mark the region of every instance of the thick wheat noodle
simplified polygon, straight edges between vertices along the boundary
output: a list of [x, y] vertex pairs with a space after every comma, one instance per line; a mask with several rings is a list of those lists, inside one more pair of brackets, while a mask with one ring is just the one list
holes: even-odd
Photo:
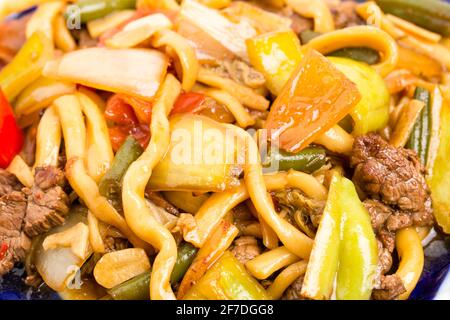
[[332, 14], [325, 1], [321, 0], [285, 0], [286, 4], [299, 14], [306, 17], [314, 19], [314, 31], [323, 33], [333, 31], [335, 28], [335, 26]]
[[154, 261], [152, 271], [150, 283], [150, 297], [155, 300], [168, 299], [176, 299], [170, 284], [170, 278], [177, 256], [177, 245], [171, 233], [155, 219], [146, 202], [144, 194], [146, 186], [154, 168], [164, 155], [169, 145], [170, 135], [170, 129], [168, 119], [168, 115], [181, 90], [181, 85], [175, 77], [169, 74], [161, 87], [152, 111], [151, 131], [152, 135], [149, 145], [141, 156], [130, 166], [125, 175], [123, 182], [122, 198], [125, 217], [132, 230], [141, 238], [156, 248], [159, 252]]
[[[184, 235], [184, 239], [198, 247], [201, 247], [209, 236], [227, 213], [239, 204], [249, 198], [246, 185], [242, 185], [233, 190], [214, 194], [205, 201], [198, 211], [194, 218], [196, 227], [192, 231], [192, 228], [185, 231], [181, 226]], [[283, 189], [289, 187], [298, 188], [310, 197], [322, 200], [326, 199], [327, 193], [326, 188], [310, 175], [292, 170], [288, 173], [281, 172], [276, 174], [264, 176], [264, 183], [269, 191]], [[180, 219], [179, 223], [183, 224], [183, 219]]]
[[182, 89], [187, 92], [191, 91], [197, 79], [199, 68], [199, 63], [197, 59], [196, 54], [192, 46], [188, 42], [185, 38], [173, 31], [166, 29], [158, 31], [155, 35], [152, 44], [156, 47], [167, 46], [173, 49], [177, 55], [182, 67], [183, 74], [182, 75]]
[[248, 271], [256, 278], [262, 280], [267, 278], [275, 272], [287, 266], [300, 260], [301, 259], [284, 246], [283, 246], [273, 249], [262, 254], [247, 262], [245, 265]]
[[294, 263], [287, 267], [282, 271], [281, 271], [267, 290], [268, 294], [270, 295], [272, 299], [280, 299], [287, 288], [297, 279], [306, 272], [307, 262], [303, 260]]
[[86, 164], [89, 175], [98, 183], [102, 177], [110, 167], [114, 157], [114, 155], [110, 140], [108, 128], [104, 117], [98, 105], [88, 96], [78, 91], [78, 96], [80, 101], [83, 113], [86, 117], [87, 129], [87, 145]]
[[224, 90], [214, 89], [203, 89], [197, 91], [201, 93], [212, 98], [218, 102], [222, 104], [232, 113], [235, 118], [238, 125], [243, 128], [254, 125], [255, 121], [254, 120], [243, 106], [239, 101], [239, 100], [229, 93]]
[[197, 81], [215, 88], [221, 89], [229, 93], [238, 99], [241, 103], [249, 108], [257, 110], [264, 111], [269, 108], [270, 102], [263, 96], [257, 93], [250, 88], [236, 82], [231, 79], [225, 78], [218, 75], [212, 71], [200, 66]]
[[35, 167], [49, 166], [57, 166], [58, 162], [61, 140], [61, 125], [58, 114], [53, 106], [46, 109], [39, 123], [36, 138], [36, 156], [33, 171]]
[[29, 188], [31, 188], [34, 183], [34, 177], [32, 171], [28, 165], [25, 162], [20, 155], [16, 155], [13, 159], [8, 167], [7, 166], [7, 171], [8, 171], [16, 176], [19, 181], [25, 186]]
[[324, 55], [340, 49], [351, 47], [368, 47], [380, 52], [382, 61], [371, 66], [383, 77], [389, 74], [397, 65], [399, 57], [398, 48], [394, 39], [386, 32], [378, 28], [370, 26], [356, 26], [330, 32], [317, 37], [310, 41], [306, 46], [307, 47], [315, 49]]
[[86, 150], [86, 130], [79, 100], [77, 95], [66, 95], [55, 100], [54, 103], [60, 119], [63, 131], [67, 159], [66, 172], [66, 176], [71, 186], [93, 214], [100, 220], [116, 227], [127, 237], [134, 246], [138, 247], [147, 248], [147, 244], [136, 236], [130, 229], [125, 220], [111, 205], [108, 200], [100, 195], [98, 187], [94, 180], [87, 174], [85, 164], [84, 165]]
[[424, 264], [424, 253], [420, 238], [417, 232], [414, 228], [406, 228], [396, 232], [396, 249], [398, 253], [400, 261], [399, 266], [395, 274], [400, 277], [407, 291], [399, 296], [400, 300], [406, 300], [414, 289], [422, 273]]

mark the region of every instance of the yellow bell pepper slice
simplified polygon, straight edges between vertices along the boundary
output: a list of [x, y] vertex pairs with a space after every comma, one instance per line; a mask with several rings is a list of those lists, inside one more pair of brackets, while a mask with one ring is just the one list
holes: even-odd
[[50, 60], [53, 56], [53, 45], [49, 38], [39, 30], [31, 36], [9, 64], [0, 71], [0, 85], [8, 100], [11, 101], [27, 86], [39, 77], [46, 62]]
[[265, 76], [266, 81], [266, 85], [273, 94], [278, 96], [284, 86], [287, 82], [296, 66], [300, 61], [303, 55], [301, 49], [300, 41], [292, 30], [286, 31], [268, 33], [249, 39], [246, 41], [249, 58], [252, 65]]

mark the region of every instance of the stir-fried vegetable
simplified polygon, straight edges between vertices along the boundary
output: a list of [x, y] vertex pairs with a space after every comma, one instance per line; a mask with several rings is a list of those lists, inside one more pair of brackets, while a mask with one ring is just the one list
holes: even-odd
[[53, 56], [53, 46], [49, 38], [44, 33], [37, 31], [31, 36], [9, 64], [0, 71], [0, 85], [8, 100], [11, 101], [27, 86], [41, 76], [42, 70], [46, 62], [50, 60]]
[[23, 136], [21, 131], [17, 125], [12, 108], [9, 103], [0, 86], [0, 168], [6, 168], [14, 158], [16, 154], [20, 152], [23, 142]]
[[77, 87], [72, 83], [54, 80], [43, 77], [40, 77], [24, 89], [19, 95], [14, 103], [15, 107], [14, 110], [17, 115], [26, 115], [47, 107], [55, 99], [63, 95], [74, 93]]
[[231, 20], [235, 22], [239, 22], [243, 20], [249, 21], [259, 34], [276, 31], [289, 30], [292, 24], [292, 20], [288, 18], [261, 8], [256, 5], [247, 2], [239, 1], [234, 1], [226, 8], [222, 12]]
[[120, 284], [112, 289], [108, 290], [108, 294], [115, 300], [149, 300], [150, 298], [149, 292], [150, 278], [151, 275], [150, 272], [145, 272], [141, 274]]
[[[389, 115], [389, 94], [382, 78], [373, 69], [366, 65], [353, 60], [336, 57], [329, 57], [330, 61], [347, 77], [356, 84], [359, 91], [362, 96], [361, 100], [353, 109], [350, 113], [354, 122], [354, 135], [360, 135], [372, 131], [376, 131], [381, 129], [386, 125]], [[251, 63], [266, 77], [267, 85], [274, 94], [279, 94], [279, 90], [285, 86], [287, 79], [291, 76], [293, 71], [302, 58], [302, 52], [296, 36], [291, 31], [266, 34], [247, 40], [247, 44]]]
[[[398, 147], [404, 147], [411, 135], [414, 135], [415, 131], [416, 121], [420, 120], [422, 111], [427, 108], [424, 102], [414, 99], [413, 98], [406, 106], [402, 108], [400, 115], [397, 120], [395, 125], [395, 129], [391, 136], [389, 141], [393, 146]], [[423, 138], [428, 140], [427, 136]]]
[[97, 282], [105, 288], [112, 288], [128, 280], [149, 270], [150, 270], [150, 262], [144, 250], [139, 248], [131, 248], [110, 252], [102, 256], [95, 266], [93, 274]]
[[359, 199], [358, 195], [352, 182], [344, 178], [341, 178], [338, 187], [341, 215], [341, 244], [339, 252], [339, 268], [337, 276], [336, 297], [340, 300], [366, 300], [370, 299], [372, 290], [374, 285], [376, 270], [378, 262], [377, 245], [369, 214]]
[[[145, 272], [139, 275], [116, 286], [108, 291], [108, 294], [115, 300], [147, 300], [150, 298], [149, 294], [150, 272]], [[197, 253], [198, 249], [188, 243], [184, 243], [179, 246], [177, 260], [172, 272], [171, 281], [172, 285], [181, 280], [187, 270], [195, 257]]]
[[335, 277], [337, 277], [336, 295], [338, 299], [370, 299], [378, 259], [377, 254], [377, 244], [368, 213], [359, 199], [353, 183], [335, 173], [332, 180], [327, 203], [316, 236], [310, 260], [308, 265], [301, 294], [312, 299], [329, 299], [332, 293]]
[[159, 30], [172, 27], [172, 23], [165, 15], [160, 13], [156, 13], [133, 21], [125, 25], [123, 29], [110, 38], [106, 39], [105, 43], [108, 47], [117, 48], [130, 48], [135, 46], [141, 43], [149, 38], [153, 35]]
[[417, 152], [420, 160], [425, 166], [428, 156], [429, 146], [430, 132], [432, 124], [431, 122], [432, 120], [430, 113], [431, 113], [431, 99], [430, 92], [424, 88], [418, 87], [414, 94], [414, 99], [418, 100], [424, 103], [425, 105], [421, 112], [419, 117], [416, 121], [407, 144], [407, 148], [411, 149]]
[[204, 202], [209, 198], [209, 194], [204, 194], [196, 195], [192, 192], [174, 191], [168, 191], [163, 193], [164, 197], [173, 205], [187, 213], [196, 214]]
[[445, 36], [450, 36], [450, 5], [446, 1], [434, 0], [419, 1], [415, 0], [376, 0], [376, 2], [385, 13], [389, 13], [412, 22], [427, 29], [441, 34]]
[[121, 193], [122, 179], [131, 163], [135, 161], [142, 153], [143, 149], [139, 143], [131, 136], [129, 136], [116, 154], [110, 168], [102, 178], [99, 183], [99, 191], [101, 195], [106, 197], [114, 202], [120, 203], [121, 197]]
[[89, 21], [86, 25], [89, 33], [92, 38], [96, 38], [101, 36], [110, 30], [114, 29], [119, 26], [133, 18], [135, 14], [135, 10], [123, 10], [119, 11], [113, 12], [105, 16], [105, 17]]
[[371, 132], [380, 130], [386, 126], [389, 118], [389, 102], [390, 96], [383, 79], [374, 69], [367, 65], [353, 60], [343, 58], [329, 57], [330, 61], [349, 79], [355, 83], [362, 97], [358, 104], [352, 110], [350, 114], [354, 122], [353, 135], [362, 135]]
[[73, 208], [67, 217], [66, 222], [62, 225], [52, 229], [42, 237], [40, 242], [36, 244], [35, 261], [35, 265], [37, 270], [47, 285], [55, 291], [62, 291], [66, 289], [79, 271], [84, 262], [89, 258], [89, 254], [83, 259], [74, 254], [70, 248], [59, 247], [54, 249], [44, 250], [42, 243], [46, 236], [58, 233], [67, 230], [75, 225], [79, 223], [86, 223], [86, 216], [87, 212], [86, 208], [78, 206]]
[[212, 38], [235, 55], [244, 59], [245, 60], [248, 58], [246, 49], [245, 40], [256, 35], [256, 32], [250, 23], [244, 21], [239, 23], [234, 23], [219, 13], [219, 11], [209, 8], [193, 0], [184, 0], [181, 9], [180, 16], [204, 31], [208, 36]]
[[46, 237], [42, 244], [42, 246], [46, 251], [50, 249], [65, 248], [70, 248], [73, 254], [74, 254], [82, 260], [85, 260], [90, 254], [92, 250], [89, 246], [89, 230], [87, 224], [80, 222], [75, 225], [71, 227], [66, 230], [56, 233], [50, 235]]
[[266, 85], [273, 94], [278, 95], [280, 94], [284, 86], [290, 78], [293, 71], [301, 59], [302, 54], [299, 40], [292, 30], [268, 33], [246, 40], [249, 59], [253, 66], [265, 76], [266, 81]]
[[72, 15], [74, 14], [79, 14], [80, 21], [83, 23], [89, 22], [89, 21], [101, 18], [114, 11], [126, 9], [130, 9], [135, 8], [136, 4], [136, 0], [78, 0], [76, 3], [77, 9], [72, 12], [69, 6], [66, 13], [67, 19], [74, 19], [78, 18]]
[[264, 288], [253, 278], [249, 275], [242, 264], [235, 258], [231, 252], [227, 251], [222, 256], [206, 273], [187, 293], [184, 297], [185, 300], [198, 300], [202, 299], [213, 300], [223, 299], [228, 300], [265, 300], [270, 298]]
[[280, 150], [271, 150], [270, 154], [264, 162], [262, 166], [271, 168], [272, 170], [281, 171], [287, 171], [291, 169], [308, 173], [311, 173], [319, 169], [326, 164], [326, 153], [324, 148], [318, 147], [309, 147], [297, 153], [290, 153]]
[[215, 231], [211, 235], [200, 249], [194, 260], [185, 274], [178, 290], [177, 297], [179, 299], [184, 297], [187, 291], [201, 279], [206, 271], [220, 258], [233, 242], [239, 231], [232, 223], [224, 219], [221, 222]]
[[435, 160], [430, 161], [429, 166], [430, 176], [429, 174], [428, 183], [430, 187], [433, 204], [434, 215], [438, 225], [442, 228], [445, 233], [450, 234], [450, 188], [447, 187], [450, 180], [450, 164], [449, 160], [450, 144], [450, 106], [448, 102], [445, 102], [440, 113], [440, 127], [438, 135], [438, 146], [434, 152], [436, 152]]
[[85, 85], [94, 88], [115, 92], [123, 93], [139, 97], [145, 100], [152, 100], [166, 74], [168, 61], [167, 57], [159, 51], [148, 49], [123, 49], [89, 48], [68, 53], [56, 60], [46, 64], [44, 71], [44, 75], [50, 78], [69, 81]]
[[198, 249], [189, 243], [185, 242], [179, 246], [177, 254], [177, 260], [173, 269], [171, 276], [171, 281], [172, 285], [180, 281], [183, 277], [197, 255]]
[[233, 159], [237, 159], [236, 143], [231, 135], [226, 133], [228, 126], [203, 116], [187, 114], [180, 114], [172, 117], [170, 121], [171, 131], [171, 141], [168, 149], [164, 157], [154, 169], [148, 185], [152, 190], [162, 190], [167, 191], [171, 190], [184, 191], [222, 191], [239, 185], [239, 167]]
[[323, 56], [314, 50], [309, 50], [296, 69], [278, 97], [273, 104], [266, 122], [266, 128], [271, 130], [271, 138], [274, 143], [279, 139], [279, 146], [283, 149], [290, 152], [296, 152], [300, 151], [346, 116], [360, 100], [361, 96], [355, 84], [351, 81]]

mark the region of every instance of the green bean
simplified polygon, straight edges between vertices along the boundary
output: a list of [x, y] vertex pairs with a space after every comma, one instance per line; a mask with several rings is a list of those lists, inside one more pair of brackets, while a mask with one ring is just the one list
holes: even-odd
[[423, 165], [426, 165], [426, 161], [428, 157], [429, 148], [429, 144], [431, 125], [431, 99], [429, 91], [423, 88], [419, 87], [415, 90], [414, 99], [424, 102], [425, 106], [421, 112], [419, 117], [414, 126], [406, 146], [408, 148], [416, 151]]
[[[79, 14], [80, 19], [81, 23], [85, 23], [96, 19], [101, 18], [112, 12], [117, 10], [132, 9], [136, 7], [136, 0], [79, 0], [74, 4], [78, 9], [75, 14]], [[70, 6], [69, 6], [66, 13], [66, 17], [70, 19], [75, 18], [70, 12]]]
[[263, 162], [263, 167], [268, 168], [278, 164], [278, 169], [281, 171], [286, 171], [292, 169], [303, 172], [307, 173], [311, 173], [321, 168], [326, 162], [326, 153], [324, 148], [320, 147], [309, 147], [295, 154], [286, 152], [281, 150], [276, 151], [272, 150], [270, 156], [266, 158]]
[[[149, 300], [150, 272], [146, 272], [116, 286], [108, 291], [108, 294], [115, 300]], [[185, 242], [179, 246], [177, 259], [171, 277], [171, 281], [172, 285], [180, 281], [191, 264], [197, 253], [198, 249], [189, 243]]]
[[385, 13], [388, 13], [409, 21], [417, 25], [445, 36], [450, 36], [450, 4], [444, 1], [434, 0], [376, 0], [376, 2]]
[[101, 179], [99, 185], [99, 191], [101, 195], [106, 197], [114, 203], [116, 201], [120, 204], [122, 179], [131, 163], [135, 161], [143, 152], [143, 147], [130, 135], [125, 141], [116, 154], [111, 166], [111, 167]]
[[380, 59], [380, 57], [377, 51], [370, 48], [362, 47], [347, 47], [349, 48], [344, 48], [333, 52], [327, 55], [338, 57], [349, 58], [357, 61], [364, 62], [370, 65], [378, 63]]
[[180, 281], [190, 266], [196, 255], [199, 250], [190, 243], [184, 242], [186, 243], [181, 244], [178, 250], [177, 260], [171, 275], [171, 283], [174, 284]]
[[109, 290], [108, 289], [108, 294], [115, 300], [149, 300], [150, 298], [149, 294], [150, 276], [150, 272], [146, 272], [124, 282]]

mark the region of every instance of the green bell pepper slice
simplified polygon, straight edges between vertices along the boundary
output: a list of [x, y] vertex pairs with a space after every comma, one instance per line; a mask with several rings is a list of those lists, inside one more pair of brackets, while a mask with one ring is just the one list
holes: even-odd
[[428, 163], [430, 171], [427, 181], [430, 187], [433, 204], [434, 215], [438, 225], [442, 228], [445, 233], [450, 234], [450, 160], [450, 104], [445, 101], [440, 112], [440, 127], [438, 135], [439, 139], [439, 144], [437, 148], [436, 155], [433, 163]]
[[376, 239], [371, 224], [369, 214], [361, 202], [351, 181], [335, 173], [332, 179], [327, 202], [316, 236], [307, 269], [301, 294], [312, 299], [328, 299], [332, 296], [334, 282], [336, 278], [336, 299], [341, 300], [361, 300], [370, 298], [374, 283], [374, 279], [378, 262], [378, 252]]
[[376, 239], [371, 225], [371, 221], [367, 211], [361, 202], [354, 186], [350, 180], [341, 177], [338, 186], [340, 195], [341, 209], [341, 223], [342, 237], [339, 258], [339, 266], [337, 277], [336, 298], [339, 300], [367, 300], [371, 297], [378, 260]]
[[383, 79], [376, 71], [367, 64], [355, 61], [350, 59], [337, 57], [329, 57], [330, 61], [353, 82], [357, 85], [358, 89], [363, 97], [350, 114], [354, 122], [353, 134], [357, 136], [366, 134], [366, 133], [379, 130], [383, 128], [387, 125], [389, 118], [389, 107], [390, 95]]

